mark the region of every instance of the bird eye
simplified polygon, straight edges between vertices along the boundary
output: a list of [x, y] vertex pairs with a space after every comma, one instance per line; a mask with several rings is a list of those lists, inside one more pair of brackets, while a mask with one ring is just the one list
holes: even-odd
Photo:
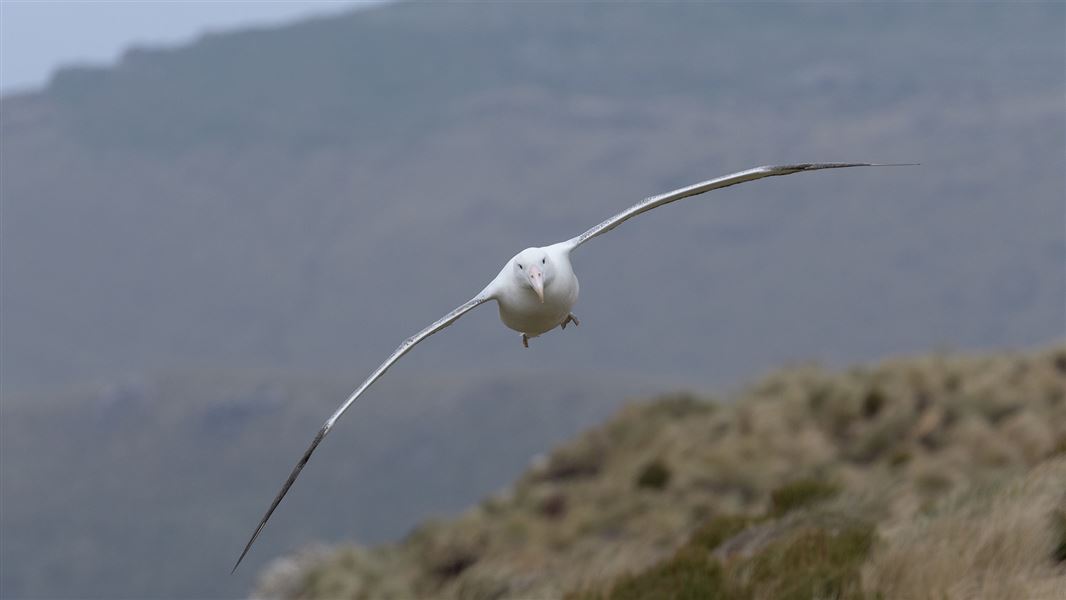
[[542, 264], [546, 264], [546, 258], [542, 258]]
[[518, 264], [519, 269], [523, 269], [523, 266], [520, 264]]

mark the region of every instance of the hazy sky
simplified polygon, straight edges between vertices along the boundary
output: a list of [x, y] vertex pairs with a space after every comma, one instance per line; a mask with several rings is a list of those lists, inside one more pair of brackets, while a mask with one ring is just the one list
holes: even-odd
[[175, 45], [190, 41], [205, 32], [284, 23], [307, 16], [346, 11], [356, 6], [380, 4], [383, 0], [312, 0], [299, 2], [287, 0], [152, 0], [143, 2], [115, 0], [0, 0], [0, 93], [31, 89], [46, 84], [52, 72], [59, 66], [78, 63], [111, 64], [130, 45]]

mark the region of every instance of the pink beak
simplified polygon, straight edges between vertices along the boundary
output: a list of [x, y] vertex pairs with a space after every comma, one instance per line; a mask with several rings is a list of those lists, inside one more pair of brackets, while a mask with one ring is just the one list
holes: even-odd
[[529, 270], [529, 278], [531, 286], [538, 296], [541, 303], [544, 303], [543, 280], [543, 275], [540, 269], [536, 266], [531, 266]]

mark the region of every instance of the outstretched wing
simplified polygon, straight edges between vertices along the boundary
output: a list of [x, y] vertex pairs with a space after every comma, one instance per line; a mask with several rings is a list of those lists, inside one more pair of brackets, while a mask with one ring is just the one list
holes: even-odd
[[337, 421], [347, 410], [357, 398], [388, 370], [392, 365], [421, 341], [433, 334], [447, 327], [469, 311], [492, 298], [487, 289], [413, 336], [408, 338], [378, 367], [370, 375], [329, 418], [318, 432], [292, 471], [259, 523], [233, 568], [231, 574], [235, 571], [258, 537], [273, 513], [289, 490], [315, 450]]
[[650, 197], [602, 222], [567, 242], [567, 246], [572, 249], [591, 239], [609, 231], [631, 218], [660, 206], [688, 197], [698, 195], [713, 190], [767, 177], [787, 175], [803, 172], [828, 169], [875, 166], [906, 166], [897, 164], [849, 163], [809, 163], [777, 166], [762, 166], [688, 186], [656, 196]]

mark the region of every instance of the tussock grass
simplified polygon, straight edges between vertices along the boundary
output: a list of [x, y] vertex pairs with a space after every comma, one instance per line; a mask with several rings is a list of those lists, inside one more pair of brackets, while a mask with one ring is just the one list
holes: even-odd
[[907, 519], [893, 519], [883, 524], [884, 540], [864, 570], [867, 584], [889, 598], [967, 598], [1024, 599], [1061, 597], [1066, 589], [1066, 570], [1062, 564], [1063, 532], [1061, 519], [1066, 506], [1066, 459], [1059, 458], [1039, 466], [1027, 475], [1019, 476], [993, 487], [981, 486], [966, 487], [950, 494], [936, 503], [926, 514]]
[[978, 357], [937, 356], [895, 360], [833, 373], [809, 366], [770, 373], [724, 404], [681, 394], [627, 407], [609, 421], [539, 460], [509, 488], [452, 521], [427, 524], [399, 543], [371, 550], [349, 547], [283, 562], [265, 573], [256, 594], [261, 597], [603, 598], [1045, 598], [1066, 588], [1066, 455], [1066, 348], [1033, 353]]

